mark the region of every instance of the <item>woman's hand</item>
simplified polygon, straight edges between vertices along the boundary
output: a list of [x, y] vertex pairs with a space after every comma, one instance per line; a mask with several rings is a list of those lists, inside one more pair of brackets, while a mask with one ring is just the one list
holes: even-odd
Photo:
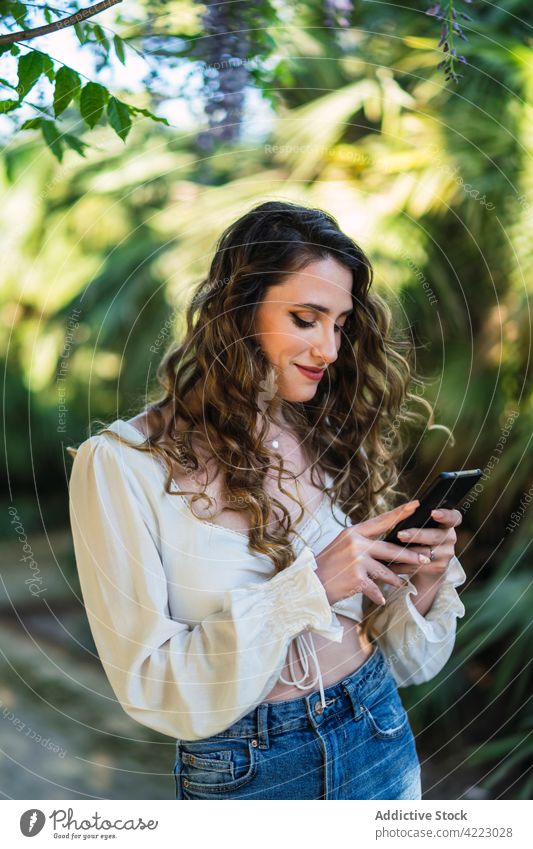
[[[455, 554], [455, 545], [457, 541], [457, 535], [455, 529], [462, 523], [463, 517], [459, 510], [440, 509], [432, 511], [431, 515], [441, 527], [435, 528], [412, 528], [398, 533], [398, 538], [403, 542], [408, 542], [411, 550], [428, 555], [432, 554], [431, 562], [419, 566], [416, 571], [416, 576], [439, 579], [444, 575], [452, 558]], [[410, 543], [419, 543], [414, 545]]]
[[[392, 528], [401, 520], [412, 514], [420, 502], [415, 500], [375, 517], [343, 529], [316, 557], [317, 565], [316, 573], [323, 585], [330, 604], [334, 603], [362, 591], [376, 604], [385, 604], [385, 599], [372, 577], [398, 587], [404, 583], [392, 569], [396, 569], [403, 573], [413, 574], [420, 566], [429, 564], [429, 551], [418, 552], [413, 548], [382, 541], [377, 538]], [[384, 565], [381, 561], [386, 561], [390, 567]]]

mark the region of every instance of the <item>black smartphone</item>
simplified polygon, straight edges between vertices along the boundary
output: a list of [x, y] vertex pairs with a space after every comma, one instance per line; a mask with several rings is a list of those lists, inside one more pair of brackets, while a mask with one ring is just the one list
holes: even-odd
[[399, 531], [409, 528], [417, 528], [438, 527], [439, 523], [431, 517], [431, 511], [439, 508], [450, 509], [460, 509], [460, 505], [467, 493], [479, 480], [482, 474], [481, 469], [447, 472], [441, 472], [423, 492], [418, 498], [420, 504], [413, 514], [397, 523], [382, 540], [402, 545], [409, 545], [399, 540], [396, 535]]

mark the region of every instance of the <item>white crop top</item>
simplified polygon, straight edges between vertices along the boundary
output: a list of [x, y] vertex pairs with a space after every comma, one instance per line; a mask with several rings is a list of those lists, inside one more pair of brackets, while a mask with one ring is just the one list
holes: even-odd
[[[268, 556], [249, 552], [247, 534], [194, 517], [186, 496], [165, 493], [166, 470], [158, 455], [136, 450], [103, 433], [82, 441], [74, 458], [69, 484], [70, 518], [79, 579], [89, 624], [106, 676], [123, 710], [137, 721], [161, 733], [181, 740], [197, 740], [221, 733], [260, 703], [279, 679], [305, 690], [319, 686], [323, 706], [325, 702], [320, 668], [312, 640], [312, 632], [341, 643], [344, 631], [335, 612], [360, 622], [363, 615], [361, 592], [330, 606], [323, 585], [316, 575], [316, 556], [351, 522], [337, 505], [332, 506], [326, 494], [315, 516], [296, 529], [304, 539], [294, 538], [295, 561], [277, 574]], [[380, 585], [387, 602], [374, 619], [377, 640], [399, 687], [424, 682], [438, 674], [450, 657], [455, 643], [456, 619], [466, 612], [455, 588], [467, 580], [459, 560], [454, 556], [428, 613], [422, 617], [410, 598], [418, 592], [411, 582], [402, 588]], [[289, 650], [293, 645], [299, 653], [305, 676], [289, 680], [280, 677]], [[145, 438], [132, 424], [118, 418], [109, 428], [139, 445]], [[315, 678], [304, 686], [307, 674], [306, 635], [316, 668]], [[172, 480], [170, 489], [179, 494], [178, 485]]]

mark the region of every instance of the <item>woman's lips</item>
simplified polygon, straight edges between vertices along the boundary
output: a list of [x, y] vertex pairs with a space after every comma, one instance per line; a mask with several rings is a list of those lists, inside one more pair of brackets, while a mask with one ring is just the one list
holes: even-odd
[[297, 364], [295, 364], [304, 376], [308, 378], [317, 382], [321, 379], [323, 375], [325, 370], [321, 370], [313, 371]]

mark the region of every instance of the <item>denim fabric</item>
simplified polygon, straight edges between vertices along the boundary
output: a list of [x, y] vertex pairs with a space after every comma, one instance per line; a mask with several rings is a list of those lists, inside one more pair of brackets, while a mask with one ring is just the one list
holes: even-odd
[[260, 704], [222, 733], [197, 741], [177, 740], [174, 772], [177, 800], [209, 799], [421, 799], [420, 767], [413, 734], [394, 679], [379, 646], [375, 645], [372, 655], [348, 677], [325, 689], [326, 708], [322, 709], [319, 692], [314, 692], [302, 698]]

